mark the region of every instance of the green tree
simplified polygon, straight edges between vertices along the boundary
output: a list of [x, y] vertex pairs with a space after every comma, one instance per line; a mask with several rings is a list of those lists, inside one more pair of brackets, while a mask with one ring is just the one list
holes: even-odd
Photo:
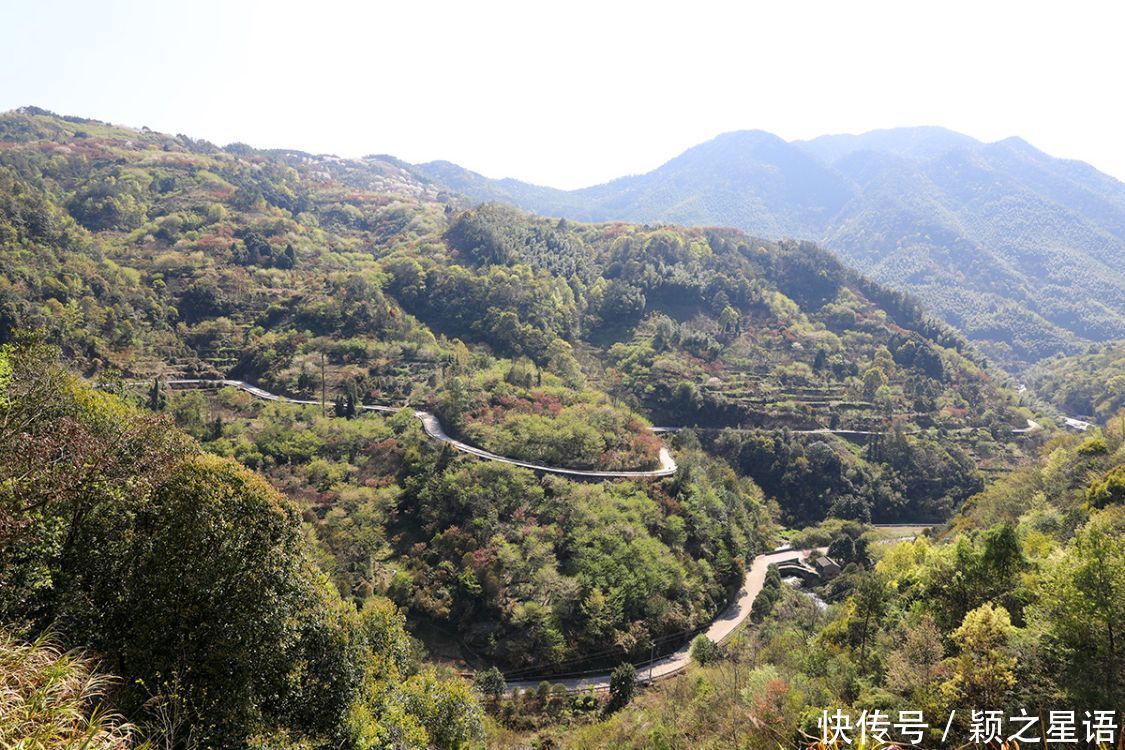
[[294, 248], [292, 244], [287, 244], [287, 245], [283, 253], [278, 259], [276, 263], [278, 268], [287, 269], [291, 269], [296, 266], [297, 256]]
[[872, 572], [861, 577], [853, 597], [856, 619], [858, 623], [859, 659], [860, 670], [866, 669], [868, 648], [874, 637], [874, 632], [886, 608], [886, 587], [882, 578]]
[[719, 322], [724, 333], [730, 335], [738, 335], [740, 326], [740, 316], [737, 310], [728, 305], [723, 308], [719, 318]]
[[474, 680], [477, 689], [485, 696], [494, 702], [499, 700], [504, 694], [506, 690], [506, 682], [502, 672], [495, 666], [489, 667], [489, 669], [476, 673]]
[[955, 661], [953, 676], [943, 685], [943, 690], [951, 701], [968, 706], [1003, 706], [1008, 693], [1016, 683], [1016, 659], [1011, 650], [1016, 630], [1012, 625], [1006, 609], [986, 603], [967, 613], [961, 625], [950, 636], [961, 649]]
[[851, 536], [847, 534], [838, 534], [832, 541], [827, 550], [827, 556], [838, 562], [842, 567], [856, 559], [856, 551], [855, 544]]
[[1125, 682], [1121, 627], [1125, 618], [1125, 511], [1116, 506], [1099, 512], [1081, 529], [1062, 555], [1053, 561], [1037, 590], [1040, 599], [1033, 609], [1034, 618], [1063, 653], [1059, 664], [1072, 688], [1073, 698], [1078, 701], [1099, 700], [1118, 706]]
[[863, 379], [863, 394], [866, 399], [871, 400], [875, 398], [880, 389], [887, 385], [887, 377], [883, 369], [878, 366], [872, 366], [864, 372]]
[[1087, 500], [1093, 507], [1102, 508], [1116, 504], [1125, 504], [1125, 463], [1112, 469], [1100, 480], [1092, 484], [1089, 488], [1086, 495]]
[[154, 378], [149, 390], [147, 405], [150, 410], [155, 411], [162, 411], [166, 408], [167, 402], [167, 396], [164, 391], [161, 382], [158, 378]]
[[77, 600], [67, 608], [73, 620], [89, 622], [84, 628], [100, 651], [113, 655], [119, 671], [155, 687], [174, 679], [183, 690], [185, 707], [202, 725], [214, 727], [215, 737], [237, 738], [254, 725], [269, 696], [283, 694], [290, 675], [286, 657], [297, 645], [292, 623], [301, 610], [302, 582], [299, 523], [295, 510], [258, 477], [229, 460], [200, 455], [177, 466], [146, 507], [106, 509], [79, 550], [75, 567], [89, 577], [94, 587], [75, 594], [95, 604], [93, 622]]
[[427, 669], [409, 679], [404, 686], [405, 704], [410, 713], [418, 718], [428, 734], [429, 746], [443, 750], [461, 750], [480, 738], [483, 732], [483, 716], [465, 681], [458, 679], [440, 679], [433, 669]]

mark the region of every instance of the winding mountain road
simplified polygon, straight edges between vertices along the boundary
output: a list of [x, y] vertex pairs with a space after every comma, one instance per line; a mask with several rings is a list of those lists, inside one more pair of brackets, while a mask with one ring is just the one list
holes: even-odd
[[[590, 471], [555, 467], [504, 457], [454, 439], [447, 434], [436, 416], [424, 410], [413, 410], [414, 416], [420, 420], [427, 435], [458, 450], [478, 457], [544, 472], [593, 479], [636, 478], [655, 478], [673, 475], [678, 469], [666, 447], [662, 446], [660, 452], [661, 469], [648, 471]], [[713, 621], [704, 633], [714, 643], [724, 643], [749, 616], [754, 600], [763, 587], [768, 567], [772, 564], [801, 560], [810, 553], [825, 554], [826, 547], [812, 550], [780, 550], [755, 557], [746, 575], [738, 597]], [[604, 691], [609, 689], [611, 673], [599, 673], [584, 676], [553, 678], [549, 675], [508, 681], [508, 689], [533, 690], [544, 680], [563, 685], [571, 692]], [[646, 684], [668, 678], [685, 670], [690, 663], [690, 640], [671, 654], [638, 666], [637, 681]], [[241, 380], [227, 379], [177, 379], [166, 381], [169, 386], [235, 387], [263, 400], [308, 405], [321, 405], [319, 401], [283, 397]], [[361, 405], [362, 410], [396, 414], [400, 408], [380, 405]], [[654, 432], [673, 432], [677, 428], [655, 427]], [[1027, 420], [1033, 429], [1040, 426]]]
[[[661, 446], [659, 453], [660, 468], [646, 471], [603, 471], [574, 469], [552, 466], [505, 457], [468, 444], [450, 437], [444, 430], [438, 418], [429, 411], [413, 410], [414, 416], [420, 420], [427, 435], [433, 439], [447, 444], [459, 451], [485, 459], [548, 473], [587, 479], [641, 479], [671, 476], [677, 471], [677, 466], [666, 446]], [[238, 388], [257, 398], [270, 401], [308, 405], [320, 405], [320, 401], [304, 399], [293, 399], [277, 395], [244, 381], [232, 379], [173, 379], [165, 382], [170, 386], [222, 387], [227, 386]], [[362, 410], [386, 413], [397, 413], [401, 408], [388, 406], [360, 404]]]
[[[550, 466], [504, 457], [454, 439], [448, 435], [435, 415], [424, 410], [414, 410], [413, 415], [420, 420], [427, 435], [458, 450], [481, 458], [550, 473], [594, 479], [635, 478], [655, 478], [673, 475], [678, 469], [666, 447], [662, 446], [660, 452], [661, 469], [648, 471], [589, 471]], [[723, 643], [748, 617], [754, 600], [763, 586], [768, 566], [773, 563], [802, 559], [805, 551], [786, 550], [757, 556], [747, 572], [739, 596], [711, 624], [705, 632], [706, 637], [717, 643]], [[168, 386], [234, 387], [262, 400], [307, 405], [321, 405], [315, 400], [286, 398], [244, 381], [232, 379], [176, 379], [166, 381]], [[661, 680], [684, 671], [690, 662], [690, 640], [673, 653], [642, 666], [638, 673], [638, 681], [644, 683]], [[510, 681], [507, 688], [533, 689], [544, 679], [551, 679], [552, 684], [563, 684], [569, 691], [609, 690], [610, 673], [558, 679], [547, 677]], [[395, 414], [399, 409], [395, 407], [363, 404], [362, 410]]]

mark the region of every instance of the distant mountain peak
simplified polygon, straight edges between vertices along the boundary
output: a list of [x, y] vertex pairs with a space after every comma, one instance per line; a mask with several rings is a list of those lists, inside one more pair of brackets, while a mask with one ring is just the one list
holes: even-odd
[[869, 151], [887, 155], [912, 159], [929, 159], [956, 149], [979, 147], [982, 143], [971, 137], [942, 127], [932, 126], [914, 126], [908, 127], [874, 130], [859, 134], [826, 135], [805, 141], [796, 141], [792, 144], [827, 163], [833, 163], [856, 152]]
[[993, 146], [1001, 146], [1027, 155], [1046, 156], [1045, 154], [1023, 138], [1018, 136], [1011, 136], [995, 142]]
[[667, 165], [702, 156], [719, 155], [737, 158], [744, 158], [764, 152], [777, 153], [793, 150], [793, 146], [778, 136], [763, 130], [740, 130], [723, 133], [709, 140], [688, 149], [678, 156], [668, 161]]
[[740, 130], [728, 131], [716, 136], [704, 144], [709, 143], [756, 144], [767, 143], [771, 144], [788, 143], [783, 139], [768, 131], [757, 129], [744, 129]]

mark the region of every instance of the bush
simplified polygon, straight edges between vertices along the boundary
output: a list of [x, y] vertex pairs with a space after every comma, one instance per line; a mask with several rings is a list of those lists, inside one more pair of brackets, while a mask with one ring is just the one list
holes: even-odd
[[502, 673], [495, 665], [488, 669], [475, 674], [475, 684], [480, 693], [493, 701], [499, 700], [504, 694], [506, 690], [506, 682]]
[[1078, 446], [1077, 451], [1078, 455], [1085, 457], [1104, 455], [1108, 453], [1108, 447], [1104, 438], [1100, 434], [1087, 439]]
[[612, 671], [610, 682], [610, 701], [607, 707], [609, 711], [615, 711], [624, 707], [632, 700], [636, 690], [636, 669], [632, 663], [622, 663]]
[[591, 693], [576, 695], [571, 700], [571, 705], [574, 710], [584, 712], [596, 710], [599, 706], [599, 702], [597, 696]]
[[702, 666], [715, 662], [723, 658], [724, 654], [721, 645], [713, 641], [704, 634], [700, 634], [693, 640], [690, 653], [692, 660]]
[[1087, 500], [1094, 507], [1105, 507], [1112, 504], [1125, 503], [1125, 464], [1113, 468], [1103, 479], [1092, 484], [1087, 491]]

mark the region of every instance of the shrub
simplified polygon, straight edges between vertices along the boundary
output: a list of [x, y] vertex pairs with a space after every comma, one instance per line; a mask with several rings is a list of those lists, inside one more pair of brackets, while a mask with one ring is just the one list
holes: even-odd
[[636, 690], [636, 669], [632, 663], [622, 663], [612, 671], [610, 682], [610, 701], [607, 707], [609, 711], [616, 711], [627, 705], [632, 699]]
[[506, 682], [502, 673], [495, 665], [481, 672], [479, 672], [475, 675], [475, 684], [481, 694], [494, 701], [498, 700], [504, 695], [506, 688]]
[[703, 666], [720, 660], [723, 656], [723, 650], [720, 644], [713, 641], [704, 634], [700, 634], [693, 640], [690, 653], [692, 660]]

